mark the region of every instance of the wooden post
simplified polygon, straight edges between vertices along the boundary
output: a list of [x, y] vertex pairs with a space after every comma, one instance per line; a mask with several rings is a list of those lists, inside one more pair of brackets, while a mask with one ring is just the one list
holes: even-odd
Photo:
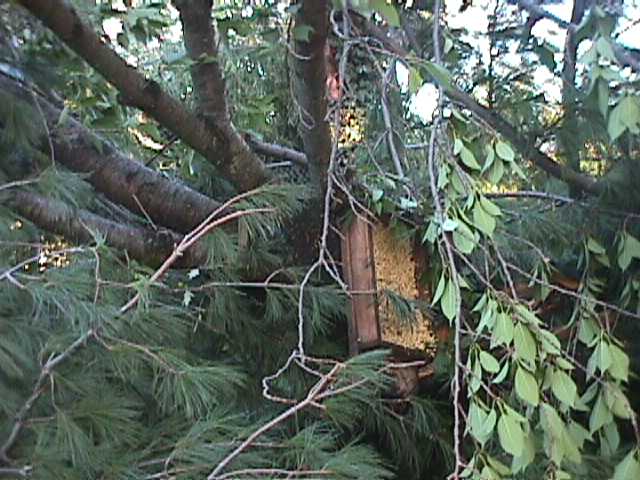
[[349, 321], [349, 347], [351, 356], [365, 349], [381, 345], [381, 337], [377, 304], [375, 268], [372, 239], [372, 226], [357, 216], [347, 228], [342, 241], [342, 248], [343, 270], [349, 288], [352, 293], [351, 304], [351, 317]]

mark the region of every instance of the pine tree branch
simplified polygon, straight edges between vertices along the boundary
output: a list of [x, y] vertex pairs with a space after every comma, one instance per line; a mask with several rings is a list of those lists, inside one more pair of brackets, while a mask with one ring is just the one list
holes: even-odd
[[293, 66], [293, 88], [301, 123], [300, 130], [313, 184], [321, 192], [325, 188], [332, 147], [332, 137], [327, 118], [328, 106], [326, 90], [327, 74], [325, 53], [329, 28], [329, 0], [299, 0], [292, 31], [294, 39]]
[[157, 82], [146, 78], [104, 43], [91, 27], [84, 23], [74, 8], [65, 0], [19, 0], [18, 2], [38, 18], [68, 46], [87, 62], [120, 92], [122, 103], [142, 110], [219, 168], [223, 174], [241, 190], [249, 190], [266, 182], [269, 178], [269, 174], [260, 160], [255, 156], [236, 151], [239, 144], [229, 137], [227, 133], [187, 110], [181, 102], [164, 92]]
[[206, 480], [218, 480], [225, 477], [221, 473], [232, 461], [252, 444], [259, 437], [274, 428], [311, 404], [315, 403], [316, 397], [321, 394], [331, 381], [334, 381], [337, 374], [344, 366], [344, 364], [335, 364], [331, 371], [322, 377], [309, 391], [306, 397], [302, 400], [286, 410], [279, 415], [256, 430], [244, 441], [235, 449], [221, 461], [217, 465], [208, 476]]
[[[63, 114], [62, 110], [40, 97], [38, 102], [52, 134], [50, 138], [53, 146], [55, 159], [71, 171], [88, 175], [87, 179], [96, 189], [110, 200], [124, 206], [132, 212], [142, 215], [141, 205], [153, 222], [178, 232], [188, 232], [204, 220], [209, 213], [219, 208], [220, 203], [196, 191], [174, 179], [170, 179], [138, 162], [132, 160], [117, 149], [109, 142], [95, 134], [71, 116], [66, 116], [66, 120], [60, 124]], [[0, 89], [32, 104], [32, 98], [23, 86], [0, 74]]]
[[[107, 244], [119, 250], [127, 252], [129, 256], [149, 266], [158, 267], [182, 239], [182, 236], [166, 230], [158, 231], [117, 223], [85, 210], [73, 208], [59, 201], [48, 199], [37, 194], [24, 191], [17, 191], [10, 194], [8, 203], [15, 212], [47, 231], [61, 235], [76, 242], [91, 242], [96, 234], [102, 236]], [[207, 250], [203, 246], [193, 245], [173, 266], [177, 268], [189, 268], [205, 264], [207, 260]]]
[[[13, 448], [21, 433], [31, 410], [42, 393], [45, 383], [56, 367], [65, 362], [77, 352], [87, 345], [91, 338], [95, 338], [102, 332], [102, 324], [98, 324], [85, 332], [59, 354], [51, 355], [42, 367], [31, 393], [14, 417], [14, 422], [7, 439], [0, 448], [0, 462], [10, 465], [9, 451]], [[192, 246], [214, 229], [245, 216], [261, 213], [273, 212], [273, 209], [252, 209], [232, 212], [219, 217], [236, 203], [256, 193], [255, 191], [250, 191], [233, 198], [226, 202], [213, 212], [199, 225], [191, 232], [184, 237], [162, 264], [149, 278], [149, 284], [157, 283], [167, 272]], [[138, 292], [118, 310], [117, 316], [123, 316], [139, 303], [143, 292]]]

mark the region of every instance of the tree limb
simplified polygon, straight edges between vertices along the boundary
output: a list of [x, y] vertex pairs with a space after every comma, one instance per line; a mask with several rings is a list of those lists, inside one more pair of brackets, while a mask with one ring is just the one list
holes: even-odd
[[315, 187], [321, 192], [325, 187], [332, 146], [331, 132], [327, 118], [328, 104], [326, 92], [327, 73], [326, 68], [325, 52], [329, 27], [329, 0], [299, 0], [293, 30], [294, 41], [293, 76], [292, 80], [295, 98], [299, 109], [301, 124], [301, 135], [312, 179]]
[[[38, 103], [51, 132], [51, 143], [54, 149], [54, 156], [57, 161], [73, 172], [88, 174], [87, 180], [100, 192], [112, 201], [122, 205], [134, 213], [140, 214], [147, 213], [153, 222], [173, 230], [183, 233], [189, 231], [197, 225], [212, 211], [221, 206], [218, 202], [175, 180], [171, 180], [138, 162], [132, 160], [120, 152], [111, 144], [89, 130], [71, 116], [67, 116], [63, 124], [58, 125], [62, 114], [61, 110], [39, 96]], [[0, 89], [32, 104], [33, 98], [24, 86], [0, 74]], [[45, 150], [50, 146], [45, 139]]]
[[[25, 191], [15, 191], [10, 193], [8, 203], [16, 213], [45, 230], [61, 235], [70, 240], [77, 242], [89, 242], [93, 240], [93, 232], [103, 236], [107, 244], [121, 251], [126, 251], [129, 256], [147, 265], [155, 267], [159, 266], [181, 241], [182, 236], [167, 230], [158, 231], [117, 223], [85, 210], [73, 208], [59, 201], [48, 199], [37, 194]], [[194, 245], [181, 256], [173, 266], [179, 268], [189, 268], [205, 264], [207, 260], [207, 250], [201, 245]]]
[[[555, 15], [529, 0], [518, 0], [518, 6], [536, 16], [550, 20], [559, 26], [568, 30], [568, 34], [572, 30], [576, 30], [580, 23], [572, 20], [568, 22]], [[621, 67], [629, 67], [636, 72], [640, 74], [640, 61], [636, 58], [623, 46], [616, 42], [612, 41], [611, 44], [616, 60]]]
[[472, 97], [458, 89], [454, 87], [446, 89], [448, 98], [467, 109], [480, 120], [495, 130], [511, 143], [523, 157], [531, 160], [536, 166], [550, 175], [576, 187], [580, 190], [593, 194], [601, 194], [604, 190], [604, 185], [593, 178], [575, 171], [568, 167], [557, 162], [537, 148], [510, 123], [494, 111], [482, 106]]
[[249, 190], [266, 182], [270, 176], [261, 161], [255, 155], [248, 155], [239, 148], [237, 141], [229, 137], [229, 132], [219, 129], [187, 110], [181, 102], [164, 92], [158, 83], [145, 77], [107, 46], [89, 26], [83, 22], [73, 7], [65, 0], [17, 0], [22, 5], [38, 18], [66, 44], [94, 68], [120, 91], [122, 102], [135, 107], [145, 112], [218, 167], [222, 173], [241, 190]]
[[[562, 153], [567, 160], [568, 165], [576, 171], [580, 171], [580, 145], [579, 124], [577, 114], [575, 80], [576, 82], [576, 60], [578, 43], [576, 37], [576, 29], [568, 29], [564, 46], [562, 76], [562, 102], [564, 110], [564, 115], [559, 131], [558, 138]], [[571, 23], [577, 25], [582, 21], [586, 8], [586, 0], [574, 0], [571, 18]]]
[[[193, 63], [190, 69], [196, 98], [198, 114], [208, 122], [220, 136], [226, 163], [232, 166], [236, 165], [242, 168], [250, 166], [263, 168], [262, 163], [250, 149], [248, 145], [232, 123], [226, 96], [226, 86], [222, 69], [220, 63], [220, 53], [218, 47], [219, 40], [216, 29], [212, 19], [212, 0], [174, 0], [173, 2], [180, 14], [180, 19], [183, 29], [183, 37], [186, 51]], [[254, 188], [257, 184], [248, 186]]]
[[290, 161], [300, 166], [308, 167], [308, 161], [305, 154], [289, 147], [265, 142], [252, 135], [249, 133], [245, 133], [245, 140], [255, 152], [264, 155]]

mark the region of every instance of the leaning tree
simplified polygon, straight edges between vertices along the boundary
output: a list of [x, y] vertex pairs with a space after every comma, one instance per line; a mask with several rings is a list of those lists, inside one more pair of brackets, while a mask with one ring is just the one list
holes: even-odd
[[[491, 0], [470, 2], [358, 0], [239, 1], [187, 0], [18, 0], [0, 3], [0, 250], [0, 477], [67, 478], [341, 478], [550, 478], [640, 478], [640, 430], [636, 421], [632, 360], [640, 355], [634, 336], [640, 316], [638, 156], [640, 54], [629, 44], [640, 10], [634, 2], [577, 0], [559, 3], [566, 16], [540, 2]], [[418, 311], [446, 330], [434, 356], [425, 352], [419, 364], [430, 362], [431, 378], [402, 390], [398, 373], [408, 366], [381, 349], [354, 354], [348, 350], [349, 304], [359, 294], [344, 279], [339, 245], [343, 226], [355, 221], [390, 224], [398, 235], [421, 245], [427, 304], [387, 292], [410, 331]]]

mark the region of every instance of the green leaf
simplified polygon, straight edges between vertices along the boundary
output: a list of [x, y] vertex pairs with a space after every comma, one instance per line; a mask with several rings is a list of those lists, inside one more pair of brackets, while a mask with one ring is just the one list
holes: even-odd
[[512, 455], [517, 457], [522, 455], [524, 447], [524, 434], [518, 420], [508, 413], [506, 412], [501, 415], [497, 425], [500, 444], [504, 451]]
[[471, 230], [464, 222], [460, 222], [458, 228], [453, 232], [452, 236], [455, 247], [462, 253], [466, 255], [470, 254], [474, 250], [476, 243], [473, 232]]
[[613, 475], [612, 480], [628, 480], [640, 478], [640, 463], [638, 460], [638, 449], [632, 449], [616, 467]]
[[640, 121], [640, 106], [637, 98], [629, 95], [627, 95], [621, 99], [611, 112], [609, 117], [608, 126], [608, 130], [611, 140], [614, 141], [627, 129], [634, 130], [637, 125]]
[[591, 412], [589, 420], [589, 428], [591, 435], [597, 431], [604, 426], [604, 425], [613, 421], [613, 416], [610, 410], [607, 406], [605, 401], [602, 392], [601, 392], [597, 399], [595, 404]]
[[595, 254], [605, 254], [606, 252], [605, 248], [597, 241], [593, 238], [592, 237], [588, 237], [587, 242], [587, 246], [588, 250]]
[[501, 345], [509, 346], [514, 336], [514, 325], [511, 316], [503, 312], [500, 312], [497, 317], [496, 322], [496, 326], [493, 332], [491, 342], [492, 346], [503, 344]]
[[577, 397], [577, 386], [571, 377], [564, 371], [556, 368], [552, 376], [552, 380], [551, 389], [556, 398], [565, 404], [573, 407]]
[[619, 248], [618, 264], [623, 272], [629, 267], [632, 260], [640, 258], [640, 242], [636, 238], [625, 232], [621, 236]]
[[517, 473], [523, 470], [534, 461], [535, 457], [535, 446], [531, 435], [525, 435], [523, 447], [523, 451], [522, 456], [514, 457], [512, 463], [511, 468], [514, 473]]
[[520, 366], [519, 366], [516, 372], [515, 379], [515, 386], [516, 394], [524, 401], [533, 406], [538, 406], [539, 402], [539, 388], [534, 376], [526, 370]]
[[631, 416], [633, 411], [631, 406], [627, 397], [619, 387], [612, 383], [608, 383], [605, 392], [605, 402], [613, 414], [618, 417], [624, 419], [629, 419]]
[[442, 274], [437, 285], [432, 302], [432, 305], [435, 305], [441, 297], [444, 292], [446, 284], [446, 279], [444, 275], [445, 274]]
[[498, 361], [489, 353], [485, 351], [481, 351], [479, 355], [480, 362], [484, 370], [490, 373], [496, 373], [500, 370], [500, 366]]
[[494, 203], [481, 194], [479, 200], [482, 207], [488, 214], [495, 217], [501, 215], [501, 211], [499, 207]]
[[491, 383], [494, 384], [498, 384], [502, 382], [507, 377], [510, 367], [510, 362], [505, 362], [499, 374], [493, 379]]
[[493, 164], [495, 160], [496, 155], [494, 149], [490, 146], [486, 146], [485, 149], [487, 153], [486, 157], [485, 162], [482, 168], [482, 173], [483, 173], [489, 169]]
[[490, 183], [495, 184], [499, 183], [503, 176], [505, 171], [503, 161], [500, 159], [496, 159], [487, 173], [487, 179]]
[[600, 37], [596, 43], [596, 49], [599, 55], [603, 57], [612, 62], [616, 62], [616, 58], [613, 49], [609, 40], [604, 37]]
[[534, 364], [536, 359], [536, 343], [531, 333], [527, 327], [520, 323], [519, 322], [514, 331], [514, 342], [516, 357], [519, 359], [529, 362], [530, 364]]
[[391, 27], [400, 27], [400, 19], [396, 7], [384, 0], [370, 0], [370, 6], [379, 14], [384, 18]]
[[410, 94], [416, 94], [424, 83], [424, 81], [419, 71], [416, 67], [412, 66], [409, 68], [408, 87]]
[[505, 465], [497, 459], [487, 455], [486, 459], [489, 465], [500, 475], [504, 477], [510, 475], [511, 472], [510, 468]]
[[453, 85], [450, 73], [442, 66], [432, 62], [426, 62], [425, 67], [430, 76], [441, 86], [446, 89], [451, 89]]
[[609, 372], [613, 378], [623, 381], [627, 381], [629, 374], [629, 365], [630, 363], [628, 355], [616, 345], [612, 344], [609, 347], [610, 354], [612, 359], [611, 365], [609, 368]]
[[451, 321], [453, 321], [459, 309], [460, 302], [459, 297], [456, 286], [453, 281], [449, 279], [446, 285], [441, 301], [441, 308], [445, 317]]
[[488, 213], [482, 206], [480, 202], [475, 202], [473, 210], [473, 218], [474, 226], [482, 232], [488, 236], [492, 235], [494, 231], [496, 226], [496, 222], [493, 216]]
[[600, 370], [603, 374], [607, 371], [611, 365], [612, 359], [608, 343], [604, 340], [601, 340], [595, 348], [593, 353], [588, 362], [587, 367], [588, 372], [594, 373], [596, 368]]
[[474, 170], [481, 170], [481, 166], [479, 164], [476, 160], [474, 154], [466, 146], [462, 146], [460, 153], [460, 157], [464, 165]]
[[512, 162], [514, 160], [515, 156], [513, 149], [505, 142], [500, 141], [496, 144], [495, 148], [497, 155], [502, 159], [508, 162]]

